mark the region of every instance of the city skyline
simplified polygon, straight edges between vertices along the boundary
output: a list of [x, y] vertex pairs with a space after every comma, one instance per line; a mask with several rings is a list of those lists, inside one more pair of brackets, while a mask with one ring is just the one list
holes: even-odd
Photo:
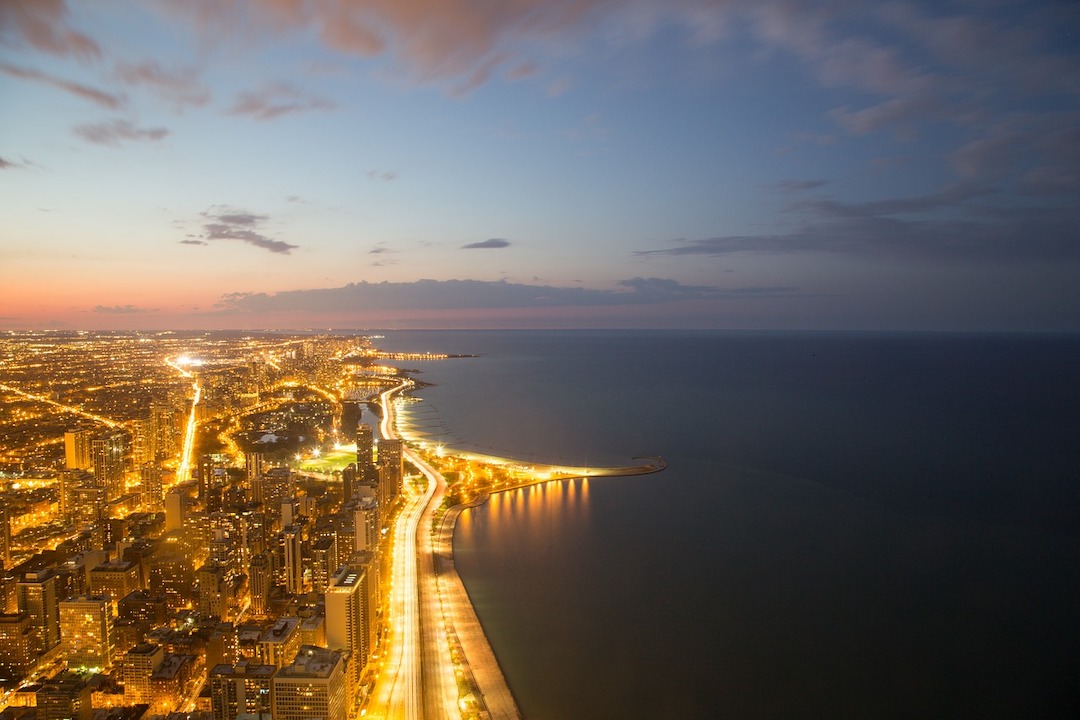
[[1071, 39], [1080, 27], [1080, 9], [1060, 1], [816, 3], [681, 0], [671, 3], [525, 0], [495, 9], [477, 0], [313, 3], [263, 0], [173, 4], [0, 1], [0, 217], [6, 282], [0, 293], [1, 329], [612, 327], [1075, 331], [1080, 329], [1080, 248], [1075, 241], [1080, 185], [1080, 58]]

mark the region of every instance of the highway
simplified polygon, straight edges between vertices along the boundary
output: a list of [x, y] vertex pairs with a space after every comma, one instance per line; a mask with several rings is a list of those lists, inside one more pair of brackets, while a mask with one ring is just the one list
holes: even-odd
[[[420, 583], [431, 584], [430, 554], [425, 564], [421, 561], [418, 528], [430, 528], [431, 511], [438, 507], [445, 489], [445, 480], [406, 447], [403, 455], [421, 470], [428, 481], [421, 492], [405, 487], [406, 502], [394, 526], [393, 574], [388, 613], [389, 633], [383, 655], [383, 664], [367, 710], [367, 717], [403, 718], [409, 720], [456, 717], [456, 689], [447, 706], [445, 697], [435, 700], [431, 692], [425, 693], [425, 681], [431, 684], [433, 670], [426, 670], [426, 664], [438, 668], [440, 654], [444, 655], [443, 662], [449, 664], [449, 656], [433, 643], [430, 630], [424, 633], [425, 626], [430, 624], [422, 615]], [[380, 431], [383, 438], [395, 439], [393, 396], [408, 384], [403, 384], [380, 394], [383, 416]], [[424, 532], [425, 545], [430, 553], [430, 532]], [[449, 683], [452, 689], [456, 687], [450, 670]], [[447, 683], [435, 681], [437, 687]], [[445, 696], [444, 690], [434, 696]]]

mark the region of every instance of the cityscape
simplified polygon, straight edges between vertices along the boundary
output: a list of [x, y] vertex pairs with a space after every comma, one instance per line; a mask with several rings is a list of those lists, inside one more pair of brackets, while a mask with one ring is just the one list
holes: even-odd
[[418, 385], [401, 362], [447, 358], [438, 354], [382, 353], [369, 336], [214, 333], [9, 333], [2, 338], [2, 542], [4, 614], [0, 615], [0, 670], [3, 674], [3, 717], [71, 718], [112, 717], [300, 718], [407, 717], [511, 717], [520, 715], [452, 563], [453, 518], [463, 507], [483, 501], [489, 493], [557, 479], [656, 472], [664, 467], [660, 458], [629, 468], [577, 468], [525, 465], [503, 458], [446, 452], [444, 448], [405, 440], [409, 426], [394, 411]]

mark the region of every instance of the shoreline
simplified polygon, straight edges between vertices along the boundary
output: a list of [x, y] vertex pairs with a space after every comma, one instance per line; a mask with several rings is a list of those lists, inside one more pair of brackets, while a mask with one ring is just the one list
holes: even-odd
[[[592, 467], [526, 463], [510, 458], [471, 452], [435, 453], [436, 457], [423, 457], [415, 448], [417, 441], [398, 434], [392, 403], [394, 396], [416, 389], [416, 383], [406, 382], [380, 394], [381, 418], [380, 429], [383, 437], [400, 437], [407, 445], [406, 459], [437, 485], [422, 515], [431, 517], [425, 524], [427, 543], [417, 542], [416, 554], [431, 564], [425, 571], [433, 574], [434, 598], [427, 583], [419, 583], [420, 607], [436, 606], [441, 617], [438, 627], [445, 635], [445, 649], [449, 652], [458, 691], [458, 709], [477, 717], [520, 720], [523, 716], [463, 580], [457, 572], [453, 554], [453, 542], [458, 519], [465, 510], [483, 505], [492, 494], [550, 482], [599, 477], [621, 477], [656, 473], [664, 470], [668, 464], [660, 457], [636, 456], [631, 459], [652, 461], [641, 465], [621, 467]], [[497, 468], [511, 473], [509, 478], [478, 490], [473, 497], [447, 505], [447, 483], [440, 466], [452, 459]], [[431, 618], [420, 618], [426, 633], [432, 633]], [[431, 685], [442, 685], [445, 678], [433, 678]], [[424, 675], [432, 674], [431, 668], [425, 668]], [[425, 707], [436, 708], [425, 699]]]

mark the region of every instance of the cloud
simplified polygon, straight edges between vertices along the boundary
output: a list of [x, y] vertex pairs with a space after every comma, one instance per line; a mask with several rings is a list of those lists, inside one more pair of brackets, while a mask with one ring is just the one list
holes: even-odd
[[376, 169], [368, 171], [366, 174], [368, 178], [375, 180], [380, 180], [388, 182], [396, 180], [399, 174], [395, 171], [380, 171]]
[[725, 288], [710, 286], [683, 285], [673, 280], [657, 278], [632, 278], [621, 282], [618, 288], [609, 290], [522, 284], [503, 281], [450, 280], [442, 281], [427, 279], [404, 283], [351, 283], [343, 287], [287, 291], [275, 293], [231, 293], [223, 296], [218, 304], [220, 310], [235, 312], [346, 312], [359, 310], [464, 309], [499, 309], [545, 307], [649, 305], [683, 301], [782, 295], [789, 295], [798, 289], [793, 287]]
[[19, 168], [26, 167], [23, 164], [10, 161], [0, 156], [0, 169], [4, 169]]
[[147, 61], [136, 64], [121, 61], [116, 64], [116, 72], [122, 81], [129, 85], [148, 87], [157, 95], [173, 105], [178, 110], [188, 106], [199, 107], [209, 103], [211, 93], [199, 83], [197, 71], [191, 67], [172, 71], [164, 69], [155, 61]]
[[[204, 219], [202, 240], [237, 240], [277, 254], [288, 254], [299, 246], [270, 238], [259, 231], [261, 226], [268, 218], [267, 216], [225, 208], [212, 208], [201, 215]], [[193, 242], [179, 241], [186, 244], [197, 244]]]
[[200, 246], [204, 246], [209, 244], [203, 240], [191, 239], [178, 240], [179, 244], [191, 245]]
[[121, 141], [158, 141], [169, 135], [169, 130], [165, 128], [139, 128], [126, 120], [117, 119], [113, 121], [78, 125], [72, 131], [86, 141], [97, 144], [115, 146], [119, 145]]
[[863, 257], [972, 264], [1031, 262], [1080, 262], [1080, 245], [1074, 228], [1080, 227], [1080, 208], [1066, 204], [1057, 207], [1047, 204], [1029, 207], [1002, 205], [998, 194], [978, 185], [955, 185], [929, 195], [873, 202], [845, 203], [830, 199], [811, 200], [792, 207], [806, 215], [793, 230], [782, 233], [754, 235], [733, 235], [674, 241], [670, 247], [639, 251], [639, 256], [726, 256], [737, 254], [827, 253]]
[[83, 60], [94, 60], [102, 54], [96, 42], [85, 34], [72, 30], [67, 26], [68, 14], [66, 2], [62, 0], [1, 0], [0, 5], [0, 36], [7, 40], [25, 41], [37, 50], [59, 56], [71, 55]]
[[794, 191], [803, 191], [817, 189], [830, 183], [830, 180], [818, 179], [806, 180], [801, 181], [793, 180], [782, 180], [774, 184], [774, 187], [781, 190]]
[[493, 238], [486, 240], [463, 245], [461, 249], [499, 249], [508, 247], [511, 243], [504, 239]]
[[157, 308], [142, 308], [129, 304], [123, 305], [108, 306], [98, 305], [93, 308], [93, 312], [107, 314], [133, 314], [157, 312]]
[[281, 83], [274, 83], [258, 90], [238, 93], [235, 101], [228, 113], [236, 115], [247, 115], [259, 120], [272, 120], [285, 115], [305, 112], [313, 110], [333, 109], [333, 104], [326, 100], [313, 97], [289, 85]]
[[111, 110], [121, 109], [126, 104], [126, 99], [123, 95], [113, 94], [82, 84], [62, 79], [34, 69], [20, 67], [4, 62], [0, 62], [0, 71], [13, 77], [34, 81], [57, 88]]

